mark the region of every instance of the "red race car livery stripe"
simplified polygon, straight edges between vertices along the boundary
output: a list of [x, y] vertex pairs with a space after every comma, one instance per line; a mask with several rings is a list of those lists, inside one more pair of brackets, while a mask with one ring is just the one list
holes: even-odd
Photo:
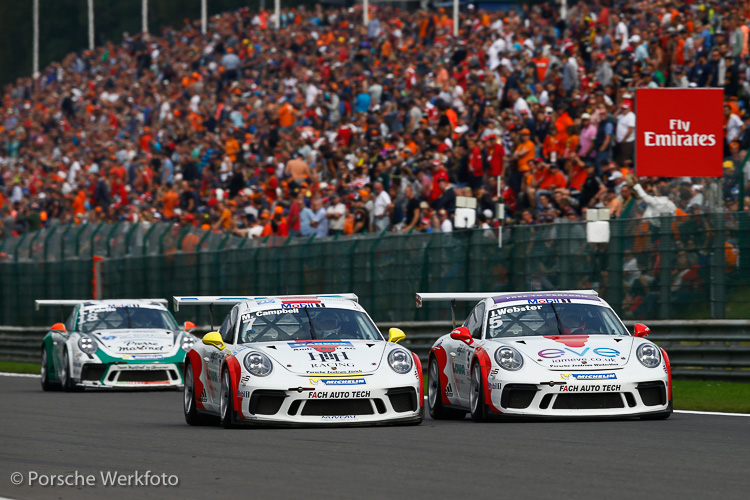
[[490, 410], [491, 411], [497, 413], [502, 413], [502, 411], [495, 407], [492, 402], [488, 381], [488, 375], [492, 365], [490, 358], [486, 350], [481, 347], [475, 347], [475, 354], [476, 358], [479, 363], [482, 376], [482, 382], [484, 386], [485, 403]]
[[235, 356], [229, 356], [226, 361], [227, 369], [229, 370], [232, 394], [234, 401], [234, 409], [243, 420], [245, 417], [242, 411], [242, 400], [238, 394], [239, 388], [239, 381], [241, 373], [241, 370], [239, 362]]
[[445, 350], [441, 345], [432, 349], [432, 351], [437, 361], [438, 365], [440, 382], [439, 385], [440, 394], [442, 403], [448, 405], [452, 404], [446, 395], [445, 392], [448, 382], [447, 376], [445, 375], [444, 370], [447, 365], [447, 355]]
[[424, 402], [423, 385], [423, 374], [421, 362], [418, 356], [414, 353], [412, 353], [414, 361], [415, 367], [417, 371], [419, 383], [419, 399], [420, 407], [422, 407]]
[[190, 350], [187, 355], [193, 368], [194, 388], [194, 396], [197, 410], [205, 410], [205, 407], [201, 398], [204, 397], [205, 389], [200, 379], [203, 368], [203, 362], [199, 354], [194, 350]]
[[668, 377], [668, 400], [672, 402], [672, 395], [671, 374], [671, 366], [669, 358], [666, 351], [661, 347], [661, 351], [665, 361]]

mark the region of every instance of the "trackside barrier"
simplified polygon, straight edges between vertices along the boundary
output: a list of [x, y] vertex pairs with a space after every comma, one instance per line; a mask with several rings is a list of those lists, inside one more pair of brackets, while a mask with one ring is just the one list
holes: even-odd
[[[653, 330], [649, 339], [666, 349], [669, 355], [674, 377], [680, 379], [700, 379], [750, 382], [750, 320], [697, 320], [689, 321], [667, 320], [643, 321]], [[16, 327], [0, 326], [0, 360], [34, 362], [39, 362], [41, 340], [49, 329], [40, 327]], [[451, 330], [451, 321], [423, 321], [425, 322], [378, 323], [381, 332], [387, 332], [390, 327], [400, 327], [406, 334], [406, 339], [401, 344], [419, 354], [425, 368], [429, 349], [436, 339]], [[195, 334], [205, 333], [210, 329], [208, 325], [196, 328]], [[635, 322], [626, 320], [625, 325], [632, 331]]]

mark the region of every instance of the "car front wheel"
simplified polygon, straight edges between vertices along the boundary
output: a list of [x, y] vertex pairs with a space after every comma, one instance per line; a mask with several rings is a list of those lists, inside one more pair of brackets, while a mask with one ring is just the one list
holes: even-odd
[[442, 393], [443, 389], [440, 383], [439, 369], [437, 359], [432, 357], [429, 364], [428, 381], [428, 407], [430, 415], [433, 419], [463, 419], [466, 413], [459, 410], [443, 407], [442, 400]]
[[471, 376], [470, 395], [470, 402], [471, 418], [476, 422], [486, 421], [486, 407], [484, 401], [485, 397], [484, 392], [484, 385], [482, 381], [481, 368], [478, 363], [475, 363], [472, 368]]
[[220, 415], [221, 425], [226, 429], [234, 427], [234, 415], [232, 386], [228, 370], [225, 370], [222, 376], [222, 380], [220, 396]]
[[48, 359], [45, 345], [44, 347], [43, 345], [41, 353], [41, 383], [43, 391], [52, 391], [60, 389], [60, 384], [50, 380], [49, 375]]
[[84, 388], [77, 386], [72, 377], [69, 356], [67, 349], [66, 349], [63, 354], [61, 379], [61, 383], [63, 391], [68, 392], [75, 392], [80, 391]]
[[199, 413], [196, 406], [196, 397], [200, 397], [200, 395], [196, 396], [195, 391], [195, 382], [193, 368], [191, 364], [187, 362], [184, 377], [184, 413], [187, 424], [192, 425], [205, 425], [211, 423], [211, 418], [207, 415]]

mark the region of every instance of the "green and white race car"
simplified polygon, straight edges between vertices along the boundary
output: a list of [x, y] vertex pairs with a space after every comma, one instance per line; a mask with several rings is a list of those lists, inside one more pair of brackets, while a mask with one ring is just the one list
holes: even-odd
[[123, 299], [119, 300], [36, 300], [36, 306], [75, 306], [65, 323], [55, 323], [43, 340], [41, 347], [41, 381], [43, 390], [47, 391], [61, 388], [65, 391], [81, 390], [86, 387], [101, 388], [180, 388], [184, 385], [182, 375], [186, 352], [190, 350], [197, 339], [185, 330], [196, 326], [188, 321], [181, 329], [165, 305], [167, 301], [162, 299]]

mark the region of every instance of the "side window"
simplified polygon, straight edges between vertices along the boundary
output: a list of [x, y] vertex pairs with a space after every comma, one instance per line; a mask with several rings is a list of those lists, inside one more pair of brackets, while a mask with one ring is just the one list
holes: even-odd
[[77, 307], [74, 307], [73, 311], [69, 316], [65, 323], [65, 326], [68, 332], [70, 332], [74, 331], [75, 327], [75, 322], [80, 306], [75, 306]]
[[481, 339], [482, 333], [482, 329], [485, 309], [485, 305], [482, 301], [480, 304], [476, 306], [473, 312], [474, 322], [473, 326], [469, 328], [473, 339]]
[[226, 316], [224, 321], [218, 330], [221, 335], [224, 342], [229, 344], [233, 343], [234, 339], [234, 323], [232, 319], [233, 314], [231, 313]]
[[[464, 326], [470, 330], [472, 338], [476, 338], [474, 335], [474, 331], [477, 330], [477, 315], [476, 317], [477, 308], [475, 307], [469, 314], [469, 316], [464, 323]], [[481, 332], [481, 327], [480, 330]]]

